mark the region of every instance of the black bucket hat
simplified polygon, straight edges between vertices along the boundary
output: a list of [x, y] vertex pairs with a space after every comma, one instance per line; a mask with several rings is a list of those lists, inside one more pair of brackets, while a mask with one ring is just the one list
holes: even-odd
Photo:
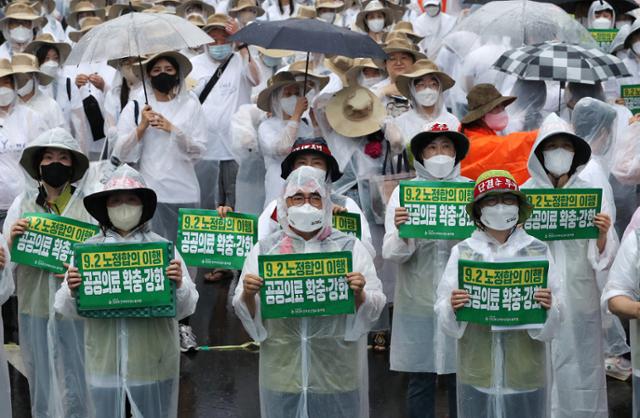
[[316, 137], [314, 138], [298, 138], [294, 143], [289, 154], [285, 158], [281, 164], [281, 178], [286, 179], [293, 170], [293, 165], [296, 157], [303, 153], [315, 153], [321, 155], [326, 159], [328, 168], [328, 174], [333, 182], [334, 182], [341, 178], [342, 176], [337, 160], [333, 156], [325, 139], [321, 137]]
[[433, 140], [438, 137], [444, 136], [453, 142], [456, 152], [455, 163], [457, 164], [465, 158], [469, 150], [470, 144], [468, 138], [463, 134], [450, 128], [446, 123], [438, 122], [436, 121], [426, 127], [425, 131], [416, 134], [410, 141], [410, 148], [415, 160], [421, 162], [423, 159], [421, 154], [424, 148]]

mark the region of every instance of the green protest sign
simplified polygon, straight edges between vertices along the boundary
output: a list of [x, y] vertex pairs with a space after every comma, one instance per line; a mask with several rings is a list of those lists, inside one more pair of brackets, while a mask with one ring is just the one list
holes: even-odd
[[60, 274], [66, 271], [62, 263], [69, 263], [72, 253], [72, 246], [76, 243], [82, 243], [99, 232], [99, 227], [83, 222], [49, 213], [24, 213], [22, 217], [29, 219], [29, 224], [26, 232], [13, 241], [11, 252], [11, 261], [16, 263], [34, 267]]
[[524, 225], [525, 230], [531, 235], [544, 241], [582, 239], [592, 239], [598, 237], [598, 230], [593, 223], [594, 216], [600, 212], [602, 199], [602, 189], [524, 189], [527, 198], [534, 207], [534, 211]]
[[360, 214], [356, 213], [342, 212], [343, 213], [334, 214], [332, 217], [332, 224], [333, 228], [345, 233], [346, 234], [354, 236], [360, 240], [362, 235], [362, 230]]
[[355, 304], [353, 291], [349, 287], [346, 278], [346, 274], [352, 271], [352, 252], [334, 252], [330, 253], [318, 253], [275, 255], [262, 255], [258, 257], [260, 277], [265, 281], [260, 292], [262, 318], [281, 318], [351, 314], [355, 312]]
[[75, 244], [74, 249], [74, 261], [82, 278], [82, 283], [78, 290], [77, 299], [77, 309], [81, 316], [97, 318], [139, 317], [175, 317], [175, 300], [174, 283], [166, 277], [166, 270], [173, 255], [172, 244], [168, 242], [154, 242], [152, 243], [126, 244]]
[[615, 38], [618, 32], [618, 29], [589, 29], [589, 31], [597, 43], [600, 49], [608, 53], [611, 44]]
[[546, 311], [533, 298], [534, 292], [539, 289], [547, 287], [548, 261], [531, 261], [498, 263], [467, 260], [458, 260], [458, 283], [459, 289], [467, 290], [470, 296], [470, 301], [462, 308], [456, 312], [456, 320], [488, 325], [511, 326], [529, 324], [542, 324], [546, 319]]
[[635, 84], [633, 85], [622, 85], [621, 90], [620, 97], [624, 99], [625, 105], [634, 115], [640, 113], [640, 84]]
[[407, 208], [409, 220], [399, 228], [399, 235], [403, 238], [417, 238], [455, 240], [467, 239], [475, 229], [475, 225], [466, 212], [465, 206], [472, 200], [474, 184], [470, 183], [443, 182], [433, 181], [400, 181], [400, 206]]
[[258, 221], [257, 216], [237, 213], [229, 213], [223, 218], [218, 215], [217, 211], [200, 209], [190, 209], [180, 208], [179, 213], [177, 243], [177, 247], [186, 264], [190, 266], [241, 270], [246, 256], [257, 241], [257, 229]]

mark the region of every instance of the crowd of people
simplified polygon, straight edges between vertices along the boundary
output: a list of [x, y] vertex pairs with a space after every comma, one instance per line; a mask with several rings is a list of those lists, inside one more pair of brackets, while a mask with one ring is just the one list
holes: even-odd
[[[640, 344], [636, 319], [640, 318], [640, 140], [640, 119], [625, 106], [620, 87], [640, 83], [640, 8], [620, 14], [606, 0], [595, 0], [574, 17], [588, 30], [619, 29], [611, 49], [632, 75], [593, 84], [521, 79], [491, 67], [511, 41], [455, 30], [481, 6], [458, 0], [170, 0], [119, 2], [100, 0], [16, 0], [4, 6], [0, 52], [0, 298], [2, 306], [0, 341], [18, 343], [28, 382], [32, 417], [177, 417], [180, 353], [198, 347], [188, 319], [201, 301], [195, 286], [196, 270], [175, 250], [165, 276], [175, 284], [175, 318], [87, 318], [78, 313], [76, 297], [83, 278], [72, 262], [62, 274], [10, 261], [12, 244], [30, 228], [26, 213], [49, 213], [99, 226], [101, 232], [87, 241], [94, 244], [177, 242], [179, 208], [209, 209], [224, 217], [233, 212], [258, 215], [258, 238], [240, 272], [219, 268], [201, 272], [204, 282], [234, 281], [233, 308], [249, 336], [260, 345], [259, 389], [262, 418], [308, 417], [363, 418], [370, 416], [367, 347], [389, 352], [390, 370], [408, 374], [407, 417], [435, 417], [437, 386], [447, 388], [448, 417], [608, 418], [607, 377], [633, 381], [633, 416], [640, 418]], [[350, 251], [354, 265], [345, 278], [356, 300], [354, 314], [276, 319], [262, 317], [259, 256], [329, 252]], [[547, 313], [542, 326], [501, 331], [456, 319], [456, 313], [470, 302], [470, 293], [458, 287], [459, 260], [503, 262], [532, 259], [548, 261], [548, 283], [532, 297]], [[178, 15], [208, 34], [212, 42], [198, 47], [75, 65], [64, 62], [86, 33], [107, 21], [132, 12]], [[229, 37], [257, 20], [316, 19], [367, 35], [386, 52], [385, 60], [263, 48], [231, 41]], [[473, 198], [465, 209], [476, 230], [463, 241], [402, 237], [398, 230], [411, 218], [400, 196], [399, 180], [474, 183]], [[602, 207], [593, 219], [598, 238], [540, 241], [521, 228], [533, 211], [526, 189], [590, 189], [602, 189]], [[11, 396], [5, 354], [0, 345], [0, 417], [11, 417]], [[332, 228], [332, 216], [344, 212], [359, 214], [362, 233], [359, 239]]]

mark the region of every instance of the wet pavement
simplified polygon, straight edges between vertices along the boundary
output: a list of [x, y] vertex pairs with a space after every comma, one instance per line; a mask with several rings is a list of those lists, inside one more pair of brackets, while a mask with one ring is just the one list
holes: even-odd
[[[243, 349], [200, 351], [194, 354], [182, 355], [180, 381], [179, 418], [259, 418], [258, 379], [258, 353]], [[200, 274], [197, 281], [200, 297], [196, 311], [190, 322], [200, 345], [215, 346], [242, 345], [250, 340], [231, 309], [229, 293], [234, 291], [231, 282], [205, 284]], [[369, 351], [369, 378], [371, 418], [398, 418], [406, 416], [405, 405], [406, 375], [389, 371], [388, 354]], [[610, 417], [621, 418], [631, 417], [631, 383], [608, 379], [609, 391]], [[31, 416], [29, 412], [28, 387], [24, 378], [12, 369], [11, 378], [14, 418], [27, 418]], [[444, 393], [439, 390], [437, 417], [447, 417], [447, 408]]]

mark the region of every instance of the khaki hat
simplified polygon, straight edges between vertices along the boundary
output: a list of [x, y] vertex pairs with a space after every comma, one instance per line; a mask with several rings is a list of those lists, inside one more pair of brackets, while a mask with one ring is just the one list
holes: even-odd
[[[390, 36], [395, 33], [401, 33], [407, 36], [412, 42], [417, 43], [421, 42], [425, 38], [417, 34], [414, 30], [412, 23], [408, 21], [399, 21], [394, 25], [390, 34], [388, 35]], [[388, 41], [390, 40], [388, 37]]]
[[147, 13], [166, 14], [174, 14], [174, 12], [165, 6], [161, 4], [154, 4], [154, 5], [148, 8], [143, 10], [142, 13]]
[[206, 32], [212, 29], [217, 28], [226, 29], [226, 26], [231, 18], [227, 15], [222, 13], [216, 13], [216, 14], [209, 16], [207, 19], [206, 25], [201, 29]]
[[344, 10], [345, 5], [343, 1], [337, 0], [316, 0], [315, 5], [316, 13], [319, 8], [334, 9], [335, 9], [336, 13], [340, 12], [340, 11]]
[[11, 62], [12, 69], [14, 74], [35, 74], [39, 84], [46, 85], [53, 81], [53, 78], [46, 74], [40, 71], [37, 58], [33, 55], [25, 53], [14, 53]]
[[94, 2], [90, 1], [80, 1], [75, 3], [70, 12], [66, 20], [67, 24], [72, 27], [76, 29], [81, 29], [81, 28], [78, 22], [78, 14], [84, 12], [94, 12], [96, 17], [100, 18], [104, 21], [106, 14], [104, 7], [98, 7]]
[[40, 48], [44, 46], [54, 47], [57, 51], [59, 55], [60, 63], [62, 66], [71, 51], [71, 47], [68, 43], [62, 42], [56, 42], [54, 36], [48, 33], [40, 33], [35, 39], [26, 46], [24, 52], [35, 55]]
[[0, 78], [8, 76], [15, 74], [15, 73], [12, 68], [10, 60], [1, 57], [0, 62]]
[[137, 1], [135, 0], [131, 2], [131, 5], [125, 4], [120, 3], [109, 6], [107, 16], [109, 20], [116, 18], [122, 15], [123, 12], [129, 12], [132, 8], [134, 12], [141, 12], [152, 7], [152, 4], [147, 3], [142, 1]]
[[396, 87], [404, 97], [411, 98], [411, 84], [414, 80], [422, 77], [426, 75], [431, 75], [438, 79], [442, 92], [443, 92], [451, 88], [456, 83], [453, 79], [445, 73], [441, 71], [437, 65], [428, 59], [422, 59], [415, 62], [408, 70], [408, 72], [400, 75], [396, 78]]
[[48, 14], [52, 13], [55, 8], [55, 0], [14, 0], [13, 3], [24, 3], [30, 5], [36, 12], [39, 15], [37, 7], [41, 8], [43, 6], [45, 7], [47, 15]]
[[315, 8], [309, 6], [299, 5], [296, 10], [292, 18], [305, 19], [313, 19], [317, 18], [317, 14]]
[[336, 93], [329, 101], [326, 106], [326, 116], [331, 127], [339, 134], [351, 138], [358, 137], [370, 134], [381, 129], [384, 120], [386, 116], [386, 111], [382, 103], [378, 97], [368, 89], [360, 86], [348, 86]]
[[495, 86], [487, 83], [475, 85], [467, 94], [468, 112], [461, 121], [462, 124], [468, 124], [481, 118], [497, 106], [501, 104], [507, 106], [515, 101], [517, 97], [511, 96], [502, 96]]
[[200, 28], [204, 27], [206, 25], [206, 21], [202, 16], [195, 14], [191, 14], [185, 19], [191, 23], [196, 26]]
[[97, 8], [106, 8], [107, 4], [106, 5], [106, 0], [71, 0], [70, 4], [69, 5], [69, 11], [73, 9], [78, 3], [83, 2], [90, 2]]
[[235, 18], [240, 11], [248, 9], [255, 9], [257, 13], [256, 14], [258, 17], [264, 15], [265, 11], [255, 0], [239, 0], [236, 6], [228, 11], [228, 15]]
[[73, 41], [73, 42], [77, 42], [81, 39], [84, 34], [93, 28], [103, 23], [103, 19], [99, 17], [88, 17], [83, 20], [81, 28], [77, 31], [73, 31], [69, 33], [69, 39]]
[[281, 87], [294, 84], [299, 85], [302, 89], [305, 82], [296, 80], [295, 76], [290, 72], [286, 71], [282, 71], [275, 74], [268, 80], [267, 87], [260, 92], [257, 99], [257, 107], [266, 112], [272, 112], [271, 105], [271, 96], [274, 91]]
[[415, 61], [427, 58], [423, 53], [419, 51], [416, 45], [404, 34], [398, 33], [382, 47], [385, 53], [390, 54], [396, 52], [404, 52], [412, 55]]
[[189, 59], [184, 55], [179, 52], [175, 51], [168, 51], [150, 55], [142, 64], [142, 69], [145, 75], [147, 73], [148, 65], [152, 62], [156, 61], [159, 58], [166, 57], [170, 57], [176, 60], [178, 64], [179, 68], [179, 75], [182, 80], [186, 79], [188, 74], [192, 71], [192, 65]]
[[319, 85], [319, 89], [321, 90], [327, 85], [329, 81], [329, 77], [318, 74], [313, 72], [314, 68], [310, 66], [306, 69], [306, 61], [298, 61], [293, 63], [288, 67], [287, 71], [293, 74], [299, 81], [303, 81], [303, 78], [305, 74], [305, 69], [307, 70], [307, 78], [312, 81]]
[[7, 6], [4, 10], [4, 16], [0, 21], [0, 25], [4, 24], [10, 19], [31, 21], [33, 25], [37, 27], [43, 27], [46, 23], [46, 18], [40, 16], [35, 10], [35, 9], [28, 4], [19, 2], [20, 3], [12, 3]]
[[349, 69], [353, 66], [354, 60], [353, 58], [337, 55], [330, 58], [324, 58], [324, 66], [340, 77], [344, 84], [346, 80], [345, 76]]
[[191, 7], [201, 7], [205, 20], [209, 15], [210, 16], [215, 14], [215, 8], [211, 5], [201, 0], [188, 0], [176, 8], [176, 15], [186, 18], [187, 16], [187, 10]]
[[383, 63], [378, 64], [373, 59], [369, 58], [358, 58], [355, 59], [351, 68], [346, 72], [345, 77], [348, 85], [357, 84], [357, 80], [360, 73], [364, 68], [369, 68], [381, 71], [384, 75], [386, 72]]
[[282, 58], [291, 56], [295, 54], [295, 51], [276, 49], [268, 49], [261, 47], [256, 47], [256, 50], [263, 55], [273, 58]]
[[358, 28], [367, 33], [368, 33], [368, 29], [365, 22], [367, 14], [374, 12], [381, 12], [384, 14], [385, 26], [391, 25], [393, 21], [393, 17], [390, 9], [386, 8], [378, 0], [373, 0], [368, 3], [362, 11], [358, 13], [355, 24]]

